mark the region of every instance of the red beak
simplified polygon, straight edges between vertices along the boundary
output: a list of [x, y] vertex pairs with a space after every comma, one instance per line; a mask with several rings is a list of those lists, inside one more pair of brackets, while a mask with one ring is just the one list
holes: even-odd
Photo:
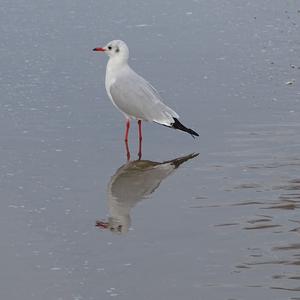
[[102, 52], [106, 51], [106, 49], [99, 47], [95, 48], [94, 47], [93, 51], [102, 51]]

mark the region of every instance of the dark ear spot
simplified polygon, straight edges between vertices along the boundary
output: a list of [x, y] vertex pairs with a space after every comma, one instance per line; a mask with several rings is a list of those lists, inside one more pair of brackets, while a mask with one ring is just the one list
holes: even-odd
[[121, 50], [117, 47], [115, 51], [117, 53]]

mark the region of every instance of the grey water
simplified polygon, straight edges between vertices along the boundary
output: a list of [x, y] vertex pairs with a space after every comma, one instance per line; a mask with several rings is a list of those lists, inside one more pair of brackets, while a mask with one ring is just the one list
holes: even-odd
[[[300, 219], [299, 215], [300, 203], [300, 1], [285, 0], [247, 1], [243, 0], [143, 1], [69, 1], [14, 1], [2, 0], [0, 8], [0, 83], [1, 89], [0, 112], [0, 267], [0, 298], [29, 300], [160, 299], [248, 299], [300, 299]], [[125, 124], [122, 115], [110, 104], [104, 86], [106, 58], [103, 54], [91, 52], [93, 48], [103, 46], [112, 39], [123, 39], [130, 46], [130, 65], [154, 85], [166, 103], [180, 114], [182, 123], [200, 133], [200, 138], [193, 140], [189, 135], [154, 124], [143, 124], [143, 154], [141, 162], [137, 160], [138, 145], [136, 124], [132, 124], [129, 140], [132, 161], [127, 162], [123, 137]]]

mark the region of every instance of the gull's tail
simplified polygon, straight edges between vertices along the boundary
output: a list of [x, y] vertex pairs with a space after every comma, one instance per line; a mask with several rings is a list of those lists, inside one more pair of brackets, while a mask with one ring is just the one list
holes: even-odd
[[183, 124], [178, 121], [178, 119], [173, 117], [174, 121], [175, 122], [171, 124], [171, 128], [177, 129], [188, 133], [192, 135], [193, 139], [195, 136], [199, 136], [199, 134], [193, 130], [184, 126]]

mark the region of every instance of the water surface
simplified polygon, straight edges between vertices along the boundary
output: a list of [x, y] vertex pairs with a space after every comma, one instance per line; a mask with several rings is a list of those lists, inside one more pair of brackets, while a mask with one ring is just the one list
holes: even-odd
[[[300, 199], [300, 115], [299, 111], [300, 91], [299, 27], [300, 23], [300, 7], [297, 1], [172, 1], [137, 2], [133, 1], [45, 1], [37, 3], [1, 1], [1, 57], [0, 164], [1, 220], [0, 299], [110, 299], [114, 297], [121, 299], [299, 299], [300, 279], [299, 213]], [[143, 161], [126, 179], [133, 187], [129, 196], [136, 200], [129, 202], [130, 222], [122, 235], [94, 226], [110, 219], [109, 185], [118, 171], [128, 167], [123, 141], [124, 121], [108, 100], [104, 87], [105, 57], [91, 51], [94, 47], [103, 45], [115, 38], [125, 39], [131, 50], [130, 64], [159, 90], [166, 102], [180, 114], [182, 122], [200, 133], [200, 139], [193, 140], [189, 135], [152, 124], [144, 124]], [[144, 167], [150, 168], [192, 153], [200, 153], [162, 178], [135, 194], [134, 184]], [[130, 136], [132, 161], [137, 159], [137, 127], [133, 124]]]

